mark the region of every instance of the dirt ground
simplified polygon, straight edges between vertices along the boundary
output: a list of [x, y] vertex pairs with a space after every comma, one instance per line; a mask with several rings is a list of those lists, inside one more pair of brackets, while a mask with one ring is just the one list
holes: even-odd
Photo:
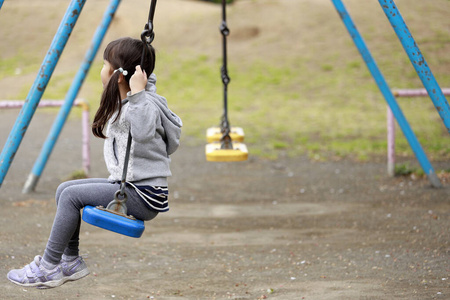
[[[142, 237], [135, 240], [82, 223], [81, 251], [92, 273], [87, 278], [49, 290], [25, 289], [10, 283], [5, 274], [12, 268], [22, 267], [44, 250], [55, 213], [54, 193], [58, 185], [81, 167], [81, 125], [78, 119], [72, 117], [66, 125], [35, 192], [22, 195], [22, 189], [56, 115], [43, 109], [36, 113], [0, 190], [0, 274], [0, 299], [153, 299], [157, 300], [234, 299], [275, 299], [279, 300], [316, 299], [450, 299], [449, 276], [450, 178], [442, 178], [444, 188], [433, 189], [426, 179], [406, 177], [388, 178], [383, 157], [379, 162], [357, 163], [347, 160], [328, 162], [312, 162], [304, 157], [290, 158], [284, 157], [271, 161], [251, 156], [245, 163], [210, 163], [205, 161], [203, 146], [189, 146], [189, 137], [183, 137], [183, 144], [172, 159], [173, 176], [170, 180], [170, 211], [149, 222]], [[210, 37], [191, 23], [186, 23], [184, 39], [174, 35], [173, 40], [168, 39], [161, 47], [183, 45], [200, 48], [209, 54], [216, 53], [217, 30]], [[143, 26], [125, 15], [134, 10], [135, 1], [123, 1], [122, 13], [114, 24], [109, 37], [113, 37], [127, 29], [135, 33]], [[92, 161], [90, 177], [106, 177], [101, 141], [93, 139], [91, 143]], [[161, 16], [171, 16], [166, 22], [176, 21], [187, 8], [200, 3], [161, 1]], [[17, 116], [18, 110], [1, 110], [0, 115], [0, 143], [2, 147]], [[15, 40], [31, 39], [32, 32], [11, 27], [11, 34], [2, 36], [5, 54], [19, 50], [9, 46]], [[10, 2], [42, 12], [65, 9], [66, 5], [56, 8], [52, 0]], [[70, 45], [69, 59], [61, 61], [63, 70], [74, 64], [71, 59], [83, 57], [85, 46], [75, 38]], [[0, 96], [15, 95], [21, 88], [21, 82], [15, 78], [2, 78]], [[195, 17], [217, 28], [216, 15], [210, 16], [211, 6], [202, 6], [202, 10], [195, 10]], [[289, 47], [268, 42], [260, 51], [292, 51]], [[86, 9], [84, 17], [93, 19], [102, 13], [103, 7]], [[237, 44], [234, 55], [250, 56], [249, 49]], [[335, 15], [328, 1], [302, 1], [327, 8]], [[238, 27], [251, 33], [253, 28], [245, 24], [247, 17], [240, 17]], [[450, 169], [450, 162], [432, 162], [436, 170]], [[170, 36], [171, 26], [159, 26], [158, 36]], [[270, 11], [264, 11], [259, 21], [264, 25], [269, 21]], [[270, 28], [267, 40], [276, 40], [278, 33]], [[308, 27], [295, 27], [304, 37], [308, 34]], [[143, 20], [147, 14], [143, 10], [136, 19]], [[41, 40], [46, 50], [50, 40]], [[300, 52], [304, 44], [294, 44]], [[241, 5], [250, 5], [257, 1], [247, 1]], [[55, 17], [52, 22], [59, 23], [60, 19]], [[31, 74], [27, 80], [33, 80], [35, 74]], [[49, 11], [43, 4], [52, 5]], [[177, 5], [176, 13], [169, 14]], [[248, 14], [256, 12], [246, 8]], [[293, 25], [281, 22], [284, 27]]]
[[[402, 178], [387, 178], [385, 163], [356, 163], [348, 161], [315, 163], [303, 158], [284, 158], [274, 161], [268, 161], [250, 156], [249, 161], [237, 163], [211, 163], [205, 161], [203, 147], [183, 146], [173, 157], [173, 176], [170, 181], [170, 211], [147, 223], [143, 236], [138, 239], [122, 236], [82, 223], [81, 252], [85, 257], [91, 272], [87, 278], [48, 290], [17, 287], [6, 279], [7, 270], [25, 265], [43, 252], [55, 212], [54, 192], [58, 184], [81, 166], [81, 134], [80, 121], [75, 119], [68, 122], [34, 193], [22, 195], [21, 191], [55, 115], [42, 110], [36, 113], [0, 191], [0, 200], [2, 204], [0, 240], [1, 299], [390, 299], [449, 299], [449, 269], [450, 183], [443, 180], [445, 188], [433, 189], [426, 179]], [[92, 139], [92, 177], [106, 177], [100, 141]], [[0, 111], [1, 124], [0, 140], [4, 142], [16, 117], [12, 111]], [[447, 163], [434, 163], [436, 169], [450, 167]]]

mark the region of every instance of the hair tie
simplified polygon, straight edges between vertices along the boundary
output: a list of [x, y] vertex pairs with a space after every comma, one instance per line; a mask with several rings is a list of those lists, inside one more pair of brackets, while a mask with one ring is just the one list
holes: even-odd
[[121, 68], [119, 68], [115, 70], [114, 69], [114, 73], [118, 71], [124, 75], [125, 76], [127, 76], [128, 72], [128, 71], [122, 69], [124, 68], [119, 67]]

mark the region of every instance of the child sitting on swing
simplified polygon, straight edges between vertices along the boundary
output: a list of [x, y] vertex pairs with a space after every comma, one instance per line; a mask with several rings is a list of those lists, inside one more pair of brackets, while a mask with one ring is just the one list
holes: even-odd
[[[156, 94], [156, 78], [153, 72], [155, 64], [155, 51], [151, 45], [146, 45], [140, 40], [129, 38], [121, 38], [108, 44], [103, 54], [104, 63], [101, 73], [101, 80], [104, 88], [99, 108], [95, 116], [92, 128], [94, 136], [104, 139], [104, 158], [110, 175], [108, 179], [83, 179], [64, 182], [58, 188], [55, 194], [57, 209], [51, 232], [43, 256], [37, 255], [32, 262], [21, 269], [11, 270], [6, 277], [14, 283], [25, 287], [50, 288], [60, 286], [66, 282], [80, 279], [90, 274], [86, 264], [79, 254], [79, 239], [81, 219], [80, 209], [88, 205], [106, 207], [119, 189], [123, 170], [128, 134], [131, 130], [132, 140], [125, 191], [128, 197], [127, 205], [128, 213], [139, 219], [147, 221], [156, 217], [158, 213], [168, 211], [168, 198], [167, 177], [171, 176], [169, 155], [175, 152], [179, 145], [182, 123], [181, 119], [169, 109], [165, 98]], [[141, 66], [141, 57], [144, 49], [147, 53]]]

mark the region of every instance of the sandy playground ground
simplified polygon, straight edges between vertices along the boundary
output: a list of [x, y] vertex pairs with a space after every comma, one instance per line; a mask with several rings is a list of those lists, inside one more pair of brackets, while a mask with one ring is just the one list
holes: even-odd
[[[271, 161], [252, 156], [244, 163], [209, 163], [205, 161], [203, 146], [190, 146], [185, 142], [172, 159], [173, 176], [170, 180], [170, 211], [148, 223], [141, 239], [128, 238], [82, 223], [81, 250], [91, 271], [87, 278], [47, 291], [16, 286], [6, 279], [7, 270], [25, 265], [44, 250], [55, 212], [54, 193], [58, 185], [81, 167], [81, 129], [79, 120], [72, 118], [66, 125], [35, 192], [22, 195], [23, 186], [55, 117], [54, 113], [39, 110], [35, 115], [0, 191], [0, 223], [0, 299], [140, 299], [173, 300], [216, 299], [331, 300], [342, 299], [450, 299], [449, 276], [450, 178], [442, 178], [443, 189], [432, 188], [426, 179], [411, 177], [388, 178], [384, 158], [377, 162], [357, 163], [347, 160], [324, 162], [312, 162], [305, 157], [283, 158]], [[183, 38], [176, 36], [166, 44], [191, 45], [216, 54], [216, 45], [205, 48], [205, 34], [197, 27]], [[91, 177], [107, 177], [100, 140], [91, 140], [92, 158]], [[19, 111], [0, 111], [0, 141], [3, 146]], [[113, 25], [112, 34], [133, 27], [129, 18], [122, 17]], [[4, 78], [1, 85], [12, 94], [20, 90], [17, 79]], [[4, 37], [5, 45], [29, 37], [27, 29]], [[161, 16], [168, 15], [176, 1], [160, 2]], [[85, 52], [75, 35], [71, 48], [78, 58]], [[86, 9], [86, 20], [101, 15], [102, 9]], [[450, 169], [448, 162], [432, 162], [436, 170]], [[167, 36], [172, 27], [159, 26], [159, 36]], [[37, 14], [46, 8], [33, 0]], [[176, 20], [184, 11], [180, 9], [168, 21]], [[61, 63], [63, 69], [74, 63], [69, 60]], [[329, 6], [329, 1], [314, 1], [315, 5], [323, 4]], [[237, 52], [246, 53], [236, 42]], [[274, 51], [268, 43], [264, 51]], [[12, 2], [28, 6], [30, 2]], [[17, 51], [11, 47], [5, 47], [5, 51]], [[217, 31], [211, 39], [216, 42]], [[49, 41], [40, 41], [47, 46]]]
[[[87, 278], [47, 291], [16, 286], [6, 279], [7, 270], [25, 265], [44, 250], [55, 212], [54, 195], [55, 188], [74, 171], [81, 168], [80, 120], [68, 121], [34, 194], [22, 194], [21, 190], [40, 148], [53, 121], [54, 114], [43, 111], [36, 113], [0, 191], [0, 199], [2, 204], [0, 241], [1, 299], [293, 299], [446, 299], [449, 295], [449, 215], [450, 183], [443, 177], [444, 188], [433, 189], [426, 179], [403, 177], [394, 179], [386, 177], [386, 163], [356, 163], [348, 161], [314, 163], [305, 158], [282, 158], [275, 161], [268, 161], [250, 156], [249, 161], [237, 163], [211, 163], [205, 161], [203, 147], [183, 146], [173, 157], [172, 169], [170, 211], [149, 222], [142, 237], [135, 240], [82, 223], [81, 252], [85, 256], [91, 272]], [[93, 140], [91, 144], [92, 158], [92, 177], [106, 177], [101, 141]], [[1, 111], [0, 118], [7, 124], [13, 124], [15, 116], [11, 111]], [[2, 124], [0, 140], [5, 141], [9, 130]], [[448, 168], [448, 163], [435, 164], [435, 168]]]

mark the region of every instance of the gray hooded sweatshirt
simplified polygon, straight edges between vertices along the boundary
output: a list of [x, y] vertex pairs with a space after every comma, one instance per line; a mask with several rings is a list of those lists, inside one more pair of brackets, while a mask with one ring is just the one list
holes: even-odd
[[136, 185], [167, 186], [167, 177], [171, 176], [170, 165], [170, 155], [176, 151], [179, 145], [182, 123], [181, 119], [169, 109], [166, 99], [156, 93], [156, 77], [153, 73], [149, 78], [145, 90], [132, 95], [128, 92], [127, 98], [122, 101], [122, 108], [120, 118], [114, 122], [115, 114], [109, 121], [106, 133], [107, 137], [104, 144], [104, 156], [107, 168], [110, 173], [108, 180], [112, 182], [121, 181], [125, 157], [128, 134], [131, 125], [132, 141], [126, 180]]

